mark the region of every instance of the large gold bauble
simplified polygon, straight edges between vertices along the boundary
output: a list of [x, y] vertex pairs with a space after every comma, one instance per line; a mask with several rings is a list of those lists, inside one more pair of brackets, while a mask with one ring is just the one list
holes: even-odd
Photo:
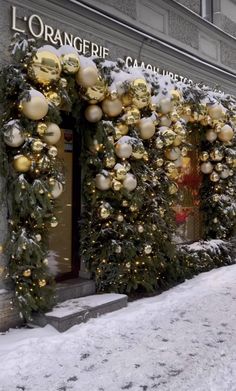
[[112, 99], [106, 98], [102, 103], [102, 109], [105, 114], [109, 117], [115, 117], [119, 115], [122, 111], [122, 102], [118, 99], [110, 100]]
[[130, 144], [123, 142], [125, 143], [120, 143], [118, 142], [115, 147], [115, 151], [116, 155], [120, 158], [125, 159], [130, 157], [132, 153], [132, 146]]
[[105, 173], [97, 174], [95, 180], [95, 184], [98, 189], [103, 191], [108, 190], [111, 186], [111, 179], [108, 173], [108, 172]]
[[220, 161], [222, 160], [224, 156], [222, 152], [220, 150], [216, 149], [215, 149], [210, 152], [210, 156], [213, 161]]
[[102, 108], [101, 110], [100, 106], [93, 104], [94, 105], [89, 105], [85, 110], [85, 117], [87, 120], [88, 121], [92, 123], [96, 123], [96, 122], [100, 121], [103, 115]]
[[201, 164], [200, 168], [201, 172], [205, 174], [209, 174], [212, 173], [213, 169], [213, 166], [211, 162], [205, 162]]
[[61, 137], [61, 131], [58, 125], [54, 123], [48, 123], [47, 125], [47, 129], [44, 135], [44, 141], [50, 145], [52, 145], [57, 144]]
[[63, 72], [67, 73], [68, 74], [74, 74], [78, 71], [80, 67], [80, 63], [78, 53], [75, 48], [69, 45], [64, 45], [59, 48], [58, 53], [62, 67]]
[[38, 283], [39, 287], [43, 287], [46, 286], [47, 283], [45, 279], [40, 279], [42, 280], [38, 280]]
[[57, 107], [59, 107], [61, 104], [62, 100], [60, 95], [55, 91], [48, 91], [44, 93], [45, 96], [47, 100], [53, 104]]
[[215, 131], [212, 129], [208, 129], [206, 133], [206, 138], [209, 142], [213, 142], [217, 139], [217, 135]]
[[31, 269], [26, 269], [25, 271], [24, 269], [23, 276], [26, 277], [30, 277], [31, 275]]
[[180, 157], [181, 153], [180, 149], [178, 148], [171, 148], [173, 149], [168, 149], [165, 151], [165, 155], [168, 159], [173, 161], [178, 159]]
[[209, 155], [207, 151], [203, 151], [203, 153], [202, 151], [199, 157], [201, 161], [207, 161], [209, 159]]
[[174, 140], [175, 140], [176, 136], [175, 132], [170, 129], [167, 129], [163, 131], [162, 134], [165, 145], [169, 146], [169, 145], [173, 144]]
[[28, 67], [28, 74], [30, 78], [37, 82], [41, 84], [46, 85], [50, 84], [51, 82], [59, 80], [61, 72], [61, 64], [56, 51], [54, 48], [48, 45], [46, 45], [37, 50], [37, 51], [31, 62]]
[[50, 195], [51, 193], [52, 198], [56, 199], [57, 198], [62, 194], [63, 190], [63, 186], [59, 181], [55, 180], [55, 182], [51, 188], [50, 191]]
[[162, 114], [166, 114], [170, 112], [172, 108], [172, 103], [170, 98], [162, 98], [159, 103], [159, 107], [160, 111]]
[[129, 191], [133, 191], [137, 186], [137, 181], [136, 177], [132, 174], [131, 173], [127, 173], [123, 182], [123, 186], [125, 189]]
[[47, 113], [48, 111], [48, 104], [47, 100], [44, 95], [40, 92], [33, 89], [32, 89], [28, 91], [29, 95], [29, 100], [22, 100], [21, 102], [21, 106], [23, 114], [28, 118], [34, 120], [38, 120], [42, 119]]
[[55, 158], [58, 154], [58, 149], [54, 146], [50, 146], [48, 150], [48, 154], [51, 158]]
[[155, 125], [151, 119], [152, 118], [142, 118], [138, 123], [139, 131], [140, 133], [140, 137], [145, 140], [150, 139], [155, 133]]
[[24, 142], [25, 140], [22, 127], [21, 128], [20, 121], [18, 120], [12, 120], [8, 122], [4, 127], [6, 129], [4, 132], [4, 141], [8, 146], [16, 148], [17, 147], [21, 146]]
[[54, 216], [53, 215], [50, 222], [50, 226], [53, 228], [57, 227], [58, 223], [58, 221], [56, 217]]
[[31, 147], [32, 151], [38, 153], [42, 151], [44, 147], [44, 146], [43, 142], [39, 139], [34, 139], [31, 144]]
[[145, 151], [144, 146], [141, 144], [135, 144], [131, 147], [133, 148], [132, 153], [132, 157], [138, 160], [143, 158]]
[[208, 112], [211, 118], [214, 119], [220, 119], [224, 117], [223, 106], [221, 104], [217, 103], [216, 103], [212, 105], [209, 105], [208, 108]]
[[219, 133], [217, 135], [219, 139], [220, 140], [224, 142], [228, 142], [231, 141], [234, 135], [234, 131], [233, 131], [232, 127], [226, 124], [221, 128], [221, 129]]
[[79, 85], [85, 88], [87, 88], [93, 86], [98, 80], [98, 71], [96, 67], [94, 66], [88, 66], [86, 67], [81, 67], [79, 70], [76, 74], [76, 80]]
[[83, 97], [83, 99], [88, 100], [91, 104], [95, 104], [102, 101], [105, 97], [107, 92], [107, 86], [104, 80], [100, 79], [99, 78], [96, 82], [96, 83], [84, 90], [82, 95]]
[[120, 132], [122, 136], [128, 134], [129, 129], [127, 125], [123, 123], [119, 123], [115, 126], [115, 130], [116, 129]]
[[148, 96], [140, 97], [136, 97], [134, 96], [132, 101], [133, 105], [137, 107], [139, 109], [141, 109], [149, 105], [150, 98], [149, 95]]
[[213, 171], [210, 175], [210, 180], [213, 182], [218, 182], [220, 178], [219, 174], [217, 172]]
[[47, 124], [42, 122], [39, 122], [37, 125], [37, 132], [41, 138], [42, 137], [43, 137], [47, 129]]
[[136, 98], [141, 97], [143, 97], [147, 95], [148, 94], [148, 90], [146, 81], [143, 79], [136, 79], [131, 82], [130, 88], [132, 96], [135, 96]]
[[27, 157], [23, 155], [18, 155], [14, 157], [13, 164], [14, 169], [18, 172], [25, 172], [29, 171], [29, 170], [31, 166], [31, 160]]
[[139, 109], [135, 107], [130, 107], [126, 112], [125, 116], [125, 120], [128, 126], [129, 125], [133, 125], [137, 123], [140, 119], [140, 113]]

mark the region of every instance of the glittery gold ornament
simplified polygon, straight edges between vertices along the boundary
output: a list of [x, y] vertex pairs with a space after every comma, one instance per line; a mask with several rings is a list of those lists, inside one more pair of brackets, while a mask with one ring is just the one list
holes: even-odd
[[87, 121], [94, 123], [100, 121], [100, 120], [102, 117], [103, 113], [101, 107], [97, 105], [88, 105], [90, 106], [86, 107], [84, 114]]
[[112, 100], [108, 98], [107, 98], [103, 100], [102, 105], [102, 109], [105, 114], [109, 117], [114, 118], [112, 117], [117, 117], [122, 111], [122, 102], [118, 99]]
[[44, 93], [45, 96], [48, 101], [49, 101], [57, 107], [59, 107], [61, 104], [62, 100], [60, 95], [55, 91], [48, 91]]
[[145, 151], [144, 146], [141, 144], [134, 144], [132, 147], [132, 157], [138, 160], [143, 158]]
[[61, 72], [61, 64], [59, 59], [55, 48], [48, 45], [46, 45], [37, 50], [37, 51], [28, 67], [28, 74], [30, 78], [43, 85], [49, 85], [53, 81], [59, 80]]
[[210, 176], [210, 180], [213, 182], [218, 182], [220, 178], [218, 173], [214, 171], [213, 171]]
[[106, 156], [104, 161], [105, 165], [107, 168], [111, 168], [114, 167], [115, 163], [116, 165], [116, 160], [114, 156], [110, 155]]
[[38, 280], [38, 283], [39, 287], [43, 287], [46, 286], [46, 280], [44, 279], [40, 279], [42, 280]]
[[115, 126], [115, 130], [116, 128], [121, 134], [122, 135], [126, 135], [128, 133], [129, 129], [127, 125], [123, 123], [119, 123]]
[[161, 158], [156, 159], [156, 163], [155, 161], [157, 167], [161, 167], [164, 163], [164, 160]]
[[58, 152], [57, 148], [54, 146], [50, 146], [48, 150], [48, 154], [51, 158], [55, 158], [57, 156]]
[[80, 67], [80, 63], [78, 54], [77, 50], [70, 45], [64, 45], [59, 48], [58, 52], [63, 71], [67, 74], [74, 74], [78, 71]]
[[163, 148], [164, 144], [164, 142], [158, 137], [155, 142], [156, 148], [161, 149]]
[[14, 169], [19, 172], [25, 172], [29, 171], [29, 170], [31, 166], [31, 160], [27, 157], [23, 155], [18, 155], [14, 157], [13, 164]]
[[47, 129], [47, 124], [42, 122], [39, 122], [37, 125], [37, 132], [41, 138], [42, 137], [43, 137]]
[[205, 162], [201, 164], [200, 168], [201, 172], [205, 173], [203, 174], [208, 174], [212, 173], [213, 169], [213, 166], [211, 162]]
[[152, 246], [150, 245], [145, 245], [144, 250], [145, 254], [150, 254], [152, 251]]
[[4, 127], [4, 136], [4, 140], [5, 144], [11, 147], [15, 147], [14, 148], [21, 146], [24, 143], [25, 139], [23, 132], [23, 130], [19, 120], [12, 120], [5, 124]]
[[103, 219], [107, 219], [111, 214], [111, 208], [106, 206], [107, 205], [102, 205], [100, 208], [100, 217]]
[[220, 161], [222, 160], [224, 156], [222, 152], [218, 149], [215, 149], [210, 152], [210, 156], [213, 161]]
[[43, 142], [39, 139], [34, 139], [31, 144], [31, 148], [33, 152], [37, 152], [38, 153], [42, 151], [44, 147], [44, 146]]
[[56, 217], [54, 215], [51, 219], [50, 224], [50, 226], [54, 228], [57, 227], [58, 223], [58, 221]]
[[118, 163], [114, 168], [116, 177], [116, 179], [121, 180], [123, 180], [125, 177], [127, 173], [127, 172], [124, 166]]
[[221, 172], [222, 171], [224, 167], [222, 163], [217, 163], [215, 166], [215, 170], [219, 172]]
[[97, 66], [90, 66], [84, 67], [80, 67], [79, 71], [76, 74], [76, 82], [81, 86], [85, 88], [87, 88], [92, 86], [97, 83], [98, 77], [98, 71], [96, 67]]
[[84, 90], [82, 95], [83, 97], [83, 99], [88, 100], [91, 104], [95, 104], [102, 101], [105, 97], [107, 92], [107, 86], [104, 80], [102, 79], [98, 79], [95, 84], [89, 87], [85, 90]]
[[201, 153], [199, 157], [201, 161], [207, 161], [209, 159], [209, 155], [208, 152], [205, 151], [201, 152]]
[[52, 145], [57, 144], [61, 137], [61, 131], [58, 125], [54, 123], [48, 123], [47, 125], [47, 129], [45, 133], [43, 139], [44, 137], [45, 142], [46, 142], [50, 145]]
[[40, 92], [33, 89], [32, 89], [28, 91], [29, 96], [29, 100], [24, 99], [23, 101], [22, 99], [20, 106], [22, 110], [22, 113], [28, 118], [34, 120], [39, 120], [41, 119], [47, 114], [48, 110], [48, 104], [47, 100], [44, 95]]
[[115, 191], [120, 191], [122, 187], [122, 183], [119, 181], [115, 179], [113, 180], [112, 181], [112, 189]]
[[133, 125], [137, 123], [140, 119], [140, 112], [138, 108], [134, 107], [127, 109], [125, 116], [125, 120], [128, 125]]
[[31, 275], [31, 269], [27, 269], [23, 272], [23, 276], [26, 277], [30, 277]]

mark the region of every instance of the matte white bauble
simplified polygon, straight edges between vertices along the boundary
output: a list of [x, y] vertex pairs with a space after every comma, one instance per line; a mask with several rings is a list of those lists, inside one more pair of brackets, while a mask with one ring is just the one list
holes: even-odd
[[44, 141], [50, 145], [52, 145], [57, 144], [61, 137], [61, 131], [58, 125], [54, 123], [48, 123], [47, 126], [47, 128], [44, 135]]
[[98, 71], [96, 67], [94, 66], [88, 66], [86, 67], [81, 67], [77, 73], [76, 74], [76, 80], [79, 85], [86, 88], [93, 86], [97, 82], [98, 78]]
[[151, 119], [152, 118], [143, 118], [139, 121], [138, 125], [140, 132], [140, 137], [145, 140], [148, 139], [150, 139], [155, 133], [155, 125]]
[[89, 105], [85, 110], [85, 117], [87, 120], [88, 121], [92, 123], [96, 123], [96, 122], [100, 121], [103, 115], [102, 108], [101, 110], [100, 106], [93, 104], [95, 105]]
[[55, 181], [55, 182], [50, 192], [53, 198], [57, 198], [61, 195], [63, 191], [63, 187], [61, 183], [56, 180]]
[[111, 186], [111, 179], [108, 173], [108, 172], [105, 173], [97, 174], [95, 180], [96, 187], [100, 190], [104, 191], [109, 189]]
[[47, 114], [48, 110], [48, 104], [47, 100], [43, 94], [36, 90], [32, 89], [28, 91], [29, 93], [29, 100], [22, 100], [21, 103], [22, 111], [25, 116], [30, 119], [35, 120], [39, 120], [41, 119]]
[[211, 118], [216, 120], [221, 119], [224, 115], [223, 107], [220, 103], [216, 103], [212, 105], [209, 105], [208, 107], [208, 111]]
[[221, 129], [219, 133], [217, 135], [219, 139], [220, 140], [224, 142], [226, 142], [231, 141], [234, 135], [234, 131], [233, 131], [232, 127], [226, 124], [225, 124]]
[[10, 120], [6, 125], [6, 131], [4, 131], [4, 141], [8, 146], [13, 147], [17, 147], [21, 146], [24, 142], [25, 139], [24, 138], [23, 131], [21, 127], [20, 122], [17, 120]]
[[132, 174], [131, 173], [127, 173], [123, 182], [123, 186], [125, 189], [129, 191], [133, 191], [137, 186], [137, 181], [136, 177]]
[[206, 138], [209, 142], [213, 142], [217, 139], [217, 135], [215, 131], [212, 129], [208, 129], [206, 133]]
[[170, 126], [172, 122], [171, 119], [170, 119], [166, 116], [162, 116], [160, 119], [160, 124], [161, 126], [165, 126], [169, 127]]
[[170, 98], [164, 98], [160, 100], [159, 105], [161, 113], [166, 114], [170, 112], [172, 108], [172, 103]]
[[116, 155], [120, 158], [125, 159], [130, 157], [132, 153], [132, 146], [130, 144], [126, 143], [117, 143], [115, 147], [115, 151]]
[[213, 169], [213, 166], [211, 162], [205, 162], [201, 164], [200, 168], [202, 173], [207, 174], [208, 174], [212, 173]]
[[102, 105], [102, 109], [105, 114], [109, 117], [115, 117], [119, 115], [122, 111], [123, 106], [121, 100], [119, 99], [111, 99], [107, 98], [103, 100]]

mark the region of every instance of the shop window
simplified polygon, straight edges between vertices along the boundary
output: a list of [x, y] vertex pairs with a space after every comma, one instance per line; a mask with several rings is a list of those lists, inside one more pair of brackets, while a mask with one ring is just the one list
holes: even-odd
[[205, 19], [212, 23], [213, 23], [213, 0], [201, 0], [201, 16]]
[[175, 241], [179, 243], [193, 242], [201, 239], [202, 233], [202, 222], [200, 210], [199, 211], [200, 199], [199, 192], [201, 184], [202, 178], [199, 167], [198, 149], [197, 147], [198, 143], [194, 135], [190, 135], [188, 142], [193, 146], [186, 156], [182, 156], [177, 163], [179, 174], [178, 182], [179, 190], [179, 202], [174, 207], [175, 216], [177, 228], [176, 230]]

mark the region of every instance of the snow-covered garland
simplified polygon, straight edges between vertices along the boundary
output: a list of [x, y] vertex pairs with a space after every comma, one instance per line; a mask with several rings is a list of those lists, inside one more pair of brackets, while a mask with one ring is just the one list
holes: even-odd
[[[182, 156], [186, 157], [190, 149], [189, 134], [198, 134], [199, 166], [203, 176], [201, 191], [201, 207], [205, 220], [203, 239], [222, 239], [217, 245], [218, 256], [222, 247], [221, 264], [229, 263], [228, 252], [225, 260], [226, 244], [232, 235], [235, 221], [235, 185], [233, 178], [236, 166], [235, 136], [236, 116], [236, 100], [230, 96], [218, 93], [204, 87], [175, 83], [167, 77], [161, 76], [139, 69], [128, 69], [122, 60], [115, 62], [79, 57], [72, 47], [64, 46], [58, 49], [46, 45], [37, 49], [33, 40], [27, 40], [16, 37], [16, 41], [12, 47], [14, 63], [1, 69], [0, 78], [1, 100], [5, 110], [2, 116], [1, 139], [1, 165], [7, 177], [10, 236], [6, 249], [9, 254], [9, 273], [15, 284], [17, 300], [23, 315], [28, 318], [33, 310], [45, 310], [52, 305], [52, 282], [47, 263], [47, 244], [48, 228], [57, 226], [57, 220], [54, 213], [55, 199], [61, 195], [64, 183], [63, 167], [57, 155], [56, 145], [60, 138], [60, 108], [70, 110], [77, 122], [77, 131], [81, 133], [84, 169], [84, 218], [82, 222], [82, 255], [88, 267], [95, 275], [98, 290], [112, 290], [130, 292], [143, 288], [148, 291], [176, 282], [181, 274], [181, 267], [172, 238], [175, 228], [172, 205], [177, 204], [179, 171]], [[205, 264], [205, 269], [219, 265], [211, 262]], [[195, 267], [194, 272], [202, 269]]]

